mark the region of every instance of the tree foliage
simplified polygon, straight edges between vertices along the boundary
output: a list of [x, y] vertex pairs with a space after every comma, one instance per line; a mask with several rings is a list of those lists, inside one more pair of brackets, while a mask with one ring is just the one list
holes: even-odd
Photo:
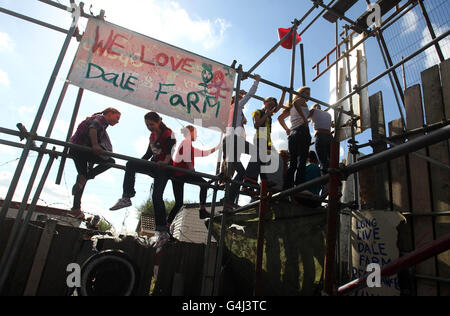
[[[145, 203], [138, 207], [137, 212], [138, 210], [138, 217], [139, 219], [141, 215], [149, 215], [154, 217], [155, 213], [152, 199], [148, 199]], [[165, 202], [166, 214], [169, 214], [171, 210], [175, 204], [175, 200], [170, 201], [168, 200], [163, 201]]]

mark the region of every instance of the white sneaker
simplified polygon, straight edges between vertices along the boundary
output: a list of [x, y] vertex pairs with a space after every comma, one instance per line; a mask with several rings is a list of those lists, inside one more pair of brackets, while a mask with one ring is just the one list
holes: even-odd
[[163, 232], [159, 232], [159, 235], [156, 241], [153, 245], [154, 248], [157, 248], [157, 252], [159, 252], [164, 244], [168, 241], [170, 237], [168, 233], [169, 232], [161, 231]]

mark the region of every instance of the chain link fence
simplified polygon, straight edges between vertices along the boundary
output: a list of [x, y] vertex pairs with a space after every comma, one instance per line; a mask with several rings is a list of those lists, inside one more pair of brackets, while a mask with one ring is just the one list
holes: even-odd
[[[432, 39], [420, 6], [417, 2], [414, 8], [407, 13], [388, 28], [383, 33], [391, 57], [394, 64], [399, 62], [405, 57], [413, 53], [431, 41]], [[401, 67], [397, 68], [397, 74], [399, 78], [404, 78], [407, 87], [421, 83], [421, 72], [426, 69], [440, 63], [436, 48], [433, 46], [406, 63], [404, 74]], [[437, 37], [449, 29], [450, 23], [450, 0], [424, 0], [423, 3]], [[446, 38], [438, 42], [445, 59], [450, 58], [450, 39]]]

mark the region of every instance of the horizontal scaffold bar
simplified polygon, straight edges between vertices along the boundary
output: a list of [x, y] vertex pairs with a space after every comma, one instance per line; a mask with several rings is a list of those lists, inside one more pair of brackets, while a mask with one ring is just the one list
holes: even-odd
[[[433, 132], [384, 151], [352, 164], [337, 170], [329, 170], [332, 172], [338, 172], [345, 178], [354, 173], [373, 166], [399, 157], [409, 153], [445, 140], [450, 138], [450, 124]], [[325, 184], [329, 181], [329, 174], [327, 174], [289, 189], [273, 195], [271, 200], [274, 201], [298, 192], [305, 190], [314, 186]], [[236, 214], [256, 207], [260, 203], [260, 199], [245, 206], [228, 213], [231, 214]]]

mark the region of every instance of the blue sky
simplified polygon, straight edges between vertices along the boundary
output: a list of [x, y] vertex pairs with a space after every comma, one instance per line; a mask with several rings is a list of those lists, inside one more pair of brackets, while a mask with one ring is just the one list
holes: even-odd
[[[201, 0], [180, 0], [174, 1], [140, 0], [87, 0], [84, 8], [88, 12], [92, 3], [92, 12], [97, 15], [101, 9], [105, 9], [108, 21], [228, 65], [234, 60], [243, 65], [244, 72], [254, 65], [278, 40], [277, 28], [281, 27], [288, 28], [295, 18], [300, 19], [312, 5], [310, 0], [209, 1]], [[12, 129], [21, 121], [29, 130], [65, 37], [64, 34], [2, 14], [0, 21], [0, 93], [1, 99], [0, 126]], [[139, 175], [136, 184], [137, 195], [133, 200], [133, 207], [112, 213], [107, 210], [121, 195], [123, 170], [110, 170], [87, 184], [81, 207], [89, 213], [99, 214], [112, 223], [119, 232], [123, 229], [134, 231], [137, 221], [135, 209], [148, 198], [151, 178]], [[141, 158], [147, 147], [149, 133], [144, 125], [143, 116], [147, 110], [90, 92], [85, 91], [78, 117], [77, 124], [88, 115], [110, 106], [118, 108], [123, 114], [119, 124], [108, 129], [115, 152]], [[335, 26], [320, 18], [302, 37], [305, 51], [306, 77], [314, 98], [329, 102], [329, 74], [312, 83], [312, 66], [333, 48]], [[70, 190], [75, 180], [76, 172], [72, 161], [68, 160], [61, 185], [55, 185], [57, 167], [53, 168], [39, 204], [70, 209], [72, 201]], [[70, 14], [37, 1], [2, 0], [2, 7], [69, 29], [71, 21]], [[280, 48], [253, 72], [266, 79], [284, 86], [289, 86], [290, 78], [291, 50]], [[38, 131], [40, 135], [45, 134], [49, 121], [78, 45], [73, 39]], [[0, 197], [4, 199], [21, 151], [0, 145]], [[67, 94], [52, 137], [61, 140], [65, 139], [78, 88], [71, 85]], [[387, 76], [369, 88], [369, 95], [383, 91], [387, 121], [400, 118]], [[385, 69], [376, 41], [372, 39], [368, 41], [366, 48], [369, 80]], [[20, 202], [37, 154], [32, 152], [13, 200]], [[200, 130], [197, 147], [208, 148], [216, 146], [221, 139], [218, 133]], [[215, 173], [217, 154], [196, 160], [196, 170], [204, 172]], [[287, 139], [281, 127], [276, 122], [273, 137], [278, 149], [287, 149]], [[273, 96], [279, 98], [282, 92], [267, 85], [261, 84], [256, 94], [262, 97]], [[347, 14], [355, 20], [366, 10], [366, 1], [360, 1]], [[185, 189], [185, 198], [194, 202], [198, 202], [198, 188], [187, 185]], [[164, 117], [164, 122], [180, 136], [180, 129], [185, 122]], [[260, 101], [252, 99], [245, 108], [247, 118], [251, 117], [251, 113], [262, 106]], [[295, 88], [301, 87], [300, 62], [297, 51]], [[172, 189], [169, 182], [165, 195], [168, 200], [173, 198]], [[360, 142], [368, 141], [369, 131], [357, 137]], [[318, 9], [299, 28], [303, 29], [320, 10]], [[241, 84], [248, 91], [253, 81], [249, 79]], [[81, 18], [79, 22], [81, 31], [86, 27], [87, 19]], [[346, 155], [346, 143], [341, 143], [342, 155]], [[251, 137], [254, 132], [248, 125], [247, 134]], [[2, 139], [19, 140], [2, 134]], [[69, 0], [59, 0], [61, 4], [69, 5]]]

